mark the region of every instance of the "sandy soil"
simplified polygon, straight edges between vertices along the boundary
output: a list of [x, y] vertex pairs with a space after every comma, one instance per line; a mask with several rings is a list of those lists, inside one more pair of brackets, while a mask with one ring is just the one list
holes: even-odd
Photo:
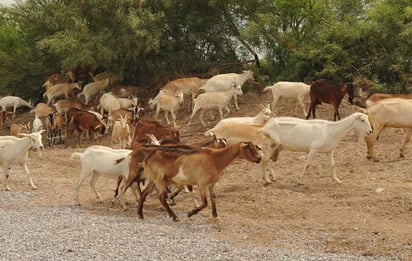
[[[376, 144], [376, 151], [381, 161], [374, 163], [366, 159], [366, 146], [364, 142], [359, 143], [357, 135], [352, 131], [338, 145], [335, 151], [337, 174], [344, 184], [338, 185], [330, 177], [326, 156], [321, 154], [316, 156], [314, 162], [304, 178], [305, 185], [297, 185], [297, 178], [304, 164], [304, 154], [283, 151], [274, 167], [278, 180], [274, 183], [268, 184], [263, 180], [260, 165], [237, 161], [229, 166], [220, 182], [216, 185], [217, 208], [219, 216], [215, 221], [209, 207], [189, 219], [186, 214], [194, 205], [191, 195], [183, 193], [177, 197], [177, 205], [173, 207], [181, 222], [191, 222], [195, 219], [203, 219], [213, 229], [215, 238], [228, 240], [240, 245], [246, 244], [258, 247], [288, 248], [298, 248], [310, 252], [350, 253], [360, 256], [394, 256], [406, 260], [412, 260], [412, 176], [410, 170], [412, 155], [407, 155], [405, 159], [399, 159], [399, 151], [402, 135], [388, 130], [383, 133]], [[63, 149], [63, 145], [58, 145], [55, 149], [46, 147], [41, 156], [37, 153], [30, 153], [29, 167], [33, 174], [35, 182], [40, 192], [25, 202], [5, 203], [7, 208], [35, 207], [39, 205], [74, 205], [74, 184], [77, 180], [80, 170], [79, 162], [68, 159], [72, 152], [85, 150], [82, 148]], [[121, 215], [136, 216], [136, 209], [133, 196], [129, 191], [127, 197], [130, 207], [128, 211], [122, 212], [119, 206], [111, 204], [115, 181], [99, 178], [97, 188], [105, 200], [104, 204], [97, 202], [88, 184], [84, 184], [80, 192], [81, 208], [88, 212], [99, 215]], [[271, 102], [270, 94], [249, 93], [239, 98], [241, 110], [230, 115], [252, 116], [257, 114], [259, 104]], [[192, 127], [182, 129], [182, 140], [187, 144], [203, 138], [205, 129], [196, 119]], [[13, 191], [31, 191], [27, 183], [20, 167], [14, 167], [11, 172], [10, 187]], [[159, 215], [167, 215], [160, 205], [155, 194], [148, 197], [144, 211], [146, 220]], [[331, 105], [321, 105], [317, 111], [320, 118], [331, 119], [333, 114]], [[293, 107], [283, 104], [280, 108], [280, 115], [293, 115]], [[344, 100], [340, 110], [343, 117], [353, 112]], [[180, 111], [178, 123], [182, 124], [187, 122], [189, 114]], [[217, 121], [208, 121], [209, 127], [213, 127]], [[102, 144], [109, 145], [110, 139], [106, 138]], [[27, 113], [19, 116], [18, 120], [28, 116]], [[302, 113], [298, 111], [298, 117], [302, 117]]]

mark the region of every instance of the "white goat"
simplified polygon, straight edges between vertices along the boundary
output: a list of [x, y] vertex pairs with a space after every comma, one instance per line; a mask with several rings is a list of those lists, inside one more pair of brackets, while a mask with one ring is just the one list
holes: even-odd
[[33, 121], [32, 126], [33, 124], [32, 128], [32, 132], [37, 132], [42, 129], [43, 129], [43, 123], [39, 117], [37, 113], [35, 115], [35, 119]]
[[[87, 148], [83, 153], [75, 152], [71, 154], [70, 159], [80, 159], [81, 167], [81, 171], [79, 179], [76, 184], [76, 195], [75, 199], [77, 205], [80, 205], [79, 196], [79, 188], [88, 176], [92, 175], [90, 184], [97, 198], [100, 202], [104, 202], [95, 187], [95, 185], [99, 176], [103, 176], [115, 179], [117, 180], [119, 176], [122, 176], [122, 185], [127, 178], [129, 171], [129, 157], [127, 157], [133, 150], [118, 149], [118, 151], [108, 147], [98, 145], [94, 145]], [[124, 201], [121, 201], [123, 208], [126, 209]], [[126, 158], [120, 162], [116, 161], [121, 158]]]
[[43, 149], [42, 138], [41, 133], [45, 130], [41, 130], [41, 131], [28, 134], [22, 134], [23, 138], [19, 138], [12, 136], [0, 136], [0, 163], [3, 167], [5, 174], [5, 190], [8, 191], [10, 190], [8, 182], [11, 166], [17, 164], [23, 167], [28, 181], [33, 189], [37, 189], [33, 182], [30, 171], [27, 166], [28, 150], [32, 147], [37, 150]]
[[110, 78], [108, 78], [106, 79], [90, 83], [85, 86], [84, 87], [82, 91], [78, 94], [78, 98], [80, 98], [80, 96], [84, 96], [85, 102], [86, 106], [87, 105], [92, 97], [99, 94], [99, 93], [103, 92], [106, 87], [108, 87], [111, 82]]
[[[280, 149], [284, 149], [297, 152], [308, 152], [307, 160], [299, 178], [299, 184], [303, 184], [303, 176], [308, 168], [316, 153], [327, 153], [331, 167], [331, 176], [339, 185], [341, 182], [336, 175], [335, 164], [333, 152], [337, 144], [346, 134], [350, 130], [354, 128], [360, 132], [368, 135], [372, 132], [372, 128], [369, 122], [367, 114], [356, 112], [341, 120], [334, 122], [323, 120], [306, 120], [290, 117], [271, 118], [264, 126], [262, 131], [265, 136], [269, 151], [264, 157], [262, 166], [263, 176], [269, 183], [277, 179], [272, 168], [270, 159], [276, 160]], [[269, 170], [272, 175], [272, 180], [268, 179], [266, 168], [269, 163]]]
[[100, 108], [100, 113], [103, 114], [105, 110], [106, 112], [107, 110], [109, 117], [111, 114], [111, 112], [117, 110], [121, 108], [120, 103], [118, 98], [113, 95], [109, 93], [105, 93], [100, 97], [99, 102], [100, 102], [98, 106], [96, 107]]
[[113, 125], [111, 141], [111, 145], [114, 149], [115, 144], [118, 143], [120, 144], [120, 148], [124, 149], [130, 145], [131, 141], [130, 128], [127, 121], [128, 121], [127, 116], [125, 117], [124, 118], [121, 114], [120, 119], [121, 120], [116, 120]]
[[120, 98], [115, 96], [118, 100], [119, 101], [120, 109], [127, 109], [134, 108], [138, 103], [138, 98], [134, 97], [130, 98]]
[[296, 102], [295, 111], [296, 115], [298, 105], [300, 106], [304, 114], [305, 118], [307, 113], [306, 113], [304, 101], [306, 99], [309, 97], [310, 90], [310, 86], [302, 82], [290, 82], [280, 81], [271, 86], [267, 86], [263, 91], [271, 90], [273, 96], [272, 111], [276, 114], [278, 114], [277, 108], [277, 104], [281, 99], [290, 100], [295, 100]]
[[155, 120], [157, 121], [159, 112], [162, 110], [164, 111], [164, 116], [169, 126], [171, 124], [170, 123], [168, 115], [169, 111], [172, 117], [173, 126], [176, 127], [176, 115], [179, 110], [181, 105], [183, 102], [183, 93], [184, 92], [180, 91], [175, 95], [169, 95], [165, 94], [160, 96], [157, 101], [156, 108]]
[[213, 92], [200, 94], [195, 100], [193, 111], [190, 117], [189, 121], [188, 126], [190, 126], [192, 119], [197, 112], [201, 109], [200, 119], [204, 127], [206, 125], [203, 119], [203, 110], [208, 109], [219, 108], [220, 118], [223, 119], [224, 117], [222, 109], [225, 108], [227, 112], [225, 116], [231, 111], [228, 107], [228, 104], [234, 95], [242, 95], [243, 93], [240, 85], [236, 83], [232, 83], [232, 88], [226, 91], [218, 92]]
[[6, 96], [0, 99], [0, 105], [3, 111], [6, 111], [8, 107], [13, 107], [13, 115], [15, 118], [16, 110], [19, 107], [25, 106], [31, 108], [33, 108], [31, 101], [28, 102], [17, 96]]
[[75, 89], [81, 90], [81, 82], [78, 82], [74, 83], [65, 83], [57, 84], [53, 86], [46, 90], [47, 91], [43, 94], [43, 98], [46, 98], [47, 105], [53, 103], [55, 99], [60, 97], [64, 95], [65, 99], [69, 99], [69, 94], [73, 92], [74, 88]]
[[[233, 82], [237, 83], [241, 88], [246, 81], [246, 80], [251, 79], [249, 80], [254, 80], [253, 73], [251, 70], [246, 70], [248, 71], [245, 71], [241, 74], [233, 73], [219, 74], [214, 76], [206, 81], [206, 82], [200, 89], [200, 90], [204, 90], [206, 93], [211, 92], [219, 92], [226, 91], [230, 89], [231, 89]], [[239, 107], [237, 101], [237, 94], [236, 94], [232, 97], [234, 97], [235, 105], [236, 109], [239, 110]]]

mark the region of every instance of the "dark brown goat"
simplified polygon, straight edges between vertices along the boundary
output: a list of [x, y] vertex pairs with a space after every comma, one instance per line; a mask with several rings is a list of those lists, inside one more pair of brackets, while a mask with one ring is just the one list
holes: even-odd
[[343, 83], [343, 84], [336, 82], [321, 79], [313, 82], [310, 89], [310, 93], [311, 103], [309, 111], [305, 119], [309, 119], [311, 114], [313, 115], [313, 118], [316, 118], [315, 113], [315, 109], [317, 105], [323, 102], [333, 105], [334, 109], [334, 121], [336, 121], [336, 117], [340, 121], [340, 116], [338, 108], [342, 100], [346, 93], [349, 95], [349, 102], [353, 105], [353, 100], [355, 96], [354, 91], [354, 85], [351, 83]]
[[137, 142], [140, 143], [147, 143], [148, 139], [148, 138], [146, 134], [152, 134], [158, 139], [167, 138], [171, 140], [172, 142], [177, 143], [181, 140], [179, 139], [180, 133], [178, 129], [161, 125], [157, 122], [155, 121], [143, 120], [139, 120], [136, 124], [133, 139], [133, 143]]
[[[90, 139], [90, 144], [92, 143], [93, 135], [96, 132], [100, 130], [101, 136], [103, 136], [105, 132], [106, 128], [99, 118], [94, 114], [89, 112], [83, 111], [77, 111], [73, 110], [74, 114], [70, 118], [68, 126], [66, 132], [67, 137], [66, 138], [66, 142], [65, 149], [69, 144], [71, 136], [76, 129], [78, 133], [78, 143], [81, 148], [81, 138], [83, 131], [87, 131]], [[73, 108], [66, 113], [68, 114]]]

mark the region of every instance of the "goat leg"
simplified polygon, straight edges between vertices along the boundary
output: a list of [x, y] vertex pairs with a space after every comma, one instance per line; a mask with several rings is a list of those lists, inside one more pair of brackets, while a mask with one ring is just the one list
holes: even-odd
[[168, 198], [167, 193], [168, 195], [167, 190], [163, 191], [159, 191], [159, 199], [161, 203], [168, 213], [170, 217], [171, 217], [173, 221], [178, 221], [176, 214], [173, 211], [168, 204], [166, 200]]
[[147, 186], [142, 192], [139, 199], [137, 208], [137, 212], [139, 219], [143, 219], [143, 213], [142, 209], [143, 209], [144, 202], [148, 194], [149, 194], [153, 191], [155, 187], [153, 182], [151, 181], [150, 181]]

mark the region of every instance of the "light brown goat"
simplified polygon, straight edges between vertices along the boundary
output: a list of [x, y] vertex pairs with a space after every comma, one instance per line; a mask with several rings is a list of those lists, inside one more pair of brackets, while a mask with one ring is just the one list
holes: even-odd
[[128, 121], [127, 116], [126, 117], [120, 116], [120, 120], [116, 120], [113, 125], [112, 135], [111, 140], [111, 145], [113, 149], [116, 143], [120, 144], [120, 149], [124, 149], [130, 145], [131, 141], [130, 132], [130, 128], [127, 121]]
[[63, 121], [62, 117], [57, 111], [54, 112], [49, 114], [46, 118], [46, 133], [47, 131], [48, 142], [49, 146], [55, 146], [56, 142], [57, 136], [59, 136], [59, 142], [62, 142]]
[[85, 110], [90, 110], [94, 107], [93, 106], [84, 104], [84, 103], [77, 101], [69, 99], [64, 99], [57, 101], [54, 105], [57, 111], [61, 114], [65, 113], [71, 108], [78, 108], [76, 109], [87, 111]]
[[207, 206], [206, 192], [209, 191], [213, 217], [217, 217], [217, 214], [214, 191], [214, 186], [219, 180], [225, 168], [237, 158], [244, 159], [251, 162], [258, 163], [262, 160], [262, 153], [260, 147], [250, 142], [242, 142], [225, 148], [217, 149], [208, 148], [190, 149], [155, 150], [143, 161], [144, 175], [150, 182], [142, 193], [138, 205], [138, 212], [139, 218], [143, 218], [142, 208], [146, 197], [156, 186], [160, 195], [159, 199], [171, 218], [176, 221], [177, 217], [166, 201], [167, 197], [168, 187], [172, 185], [196, 185], [199, 190], [202, 202], [200, 206], [195, 208], [188, 213], [189, 217], [197, 213]]
[[45, 117], [54, 112], [55, 110], [56, 112], [55, 108], [52, 107], [45, 103], [38, 103], [35, 107], [35, 108], [30, 111], [30, 113], [34, 113], [39, 117]]
[[65, 99], [68, 99], [70, 94], [76, 89], [81, 90], [81, 82], [78, 82], [74, 83], [65, 83], [57, 84], [48, 88], [44, 94], [43, 93], [43, 98], [47, 97], [47, 104], [53, 103], [55, 99], [64, 95]]
[[25, 133], [26, 134], [30, 133], [30, 122], [26, 123], [28, 124], [23, 124], [13, 123], [10, 127], [10, 129], [11, 135], [16, 137], [20, 137], [20, 133], [21, 134]]

